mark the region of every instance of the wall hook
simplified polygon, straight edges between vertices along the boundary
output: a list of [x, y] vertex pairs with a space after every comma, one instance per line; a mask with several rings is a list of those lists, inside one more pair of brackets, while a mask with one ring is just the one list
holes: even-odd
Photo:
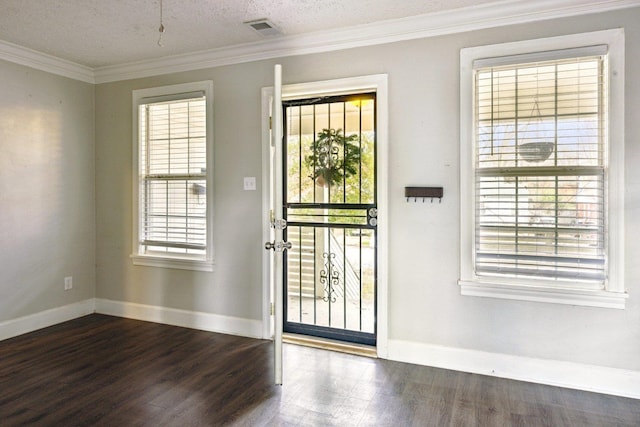
[[414, 203], [416, 203], [418, 198], [422, 199], [423, 204], [427, 198], [430, 198], [432, 204], [434, 199], [434, 198], [438, 198], [440, 204], [443, 196], [443, 187], [405, 187], [405, 197], [408, 203], [413, 197]]

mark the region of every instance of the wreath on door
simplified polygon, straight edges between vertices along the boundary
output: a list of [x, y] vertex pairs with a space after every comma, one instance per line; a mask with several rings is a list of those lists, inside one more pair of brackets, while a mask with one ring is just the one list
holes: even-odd
[[312, 171], [310, 178], [315, 181], [317, 185], [326, 187], [340, 184], [345, 179], [358, 173], [361, 157], [361, 151], [358, 145], [353, 143], [358, 140], [358, 134], [353, 134], [346, 136], [343, 134], [342, 129], [334, 129], [326, 128], [319, 132], [311, 147], [311, 153], [305, 157], [305, 163]]

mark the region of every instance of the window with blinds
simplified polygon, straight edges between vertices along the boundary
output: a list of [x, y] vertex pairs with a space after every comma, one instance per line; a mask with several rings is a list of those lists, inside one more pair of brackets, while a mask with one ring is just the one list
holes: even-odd
[[606, 46], [596, 46], [583, 49], [546, 53], [543, 60], [534, 54], [474, 61], [474, 127], [475, 151], [473, 157], [475, 179], [475, 275], [480, 276], [501, 276], [583, 283], [585, 287], [603, 288], [606, 277], [606, 249], [607, 113]]
[[138, 90], [133, 91], [134, 122], [134, 139], [138, 145], [134, 151], [135, 176], [137, 180], [134, 185], [134, 230], [132, 259], [135, 265], [141, 265], [207, 271], [212, 271], [212, 235], [211, 231], [212, 145], [211, 130], [212, 82], [207, 81]]

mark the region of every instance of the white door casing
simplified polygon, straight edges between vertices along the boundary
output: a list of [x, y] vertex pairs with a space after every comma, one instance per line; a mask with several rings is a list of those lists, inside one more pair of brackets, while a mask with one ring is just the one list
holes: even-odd
[[[388, 348], [388, 310], [387, 306], [388, 294], [388, 233], [389, 221], [388, 198], [388, 107], [387, 74], [365, 76], [281, 86], [281, 99], [275, 112], [276, 85], [262, 89], [262, 139], [263, 171], [262, 175], [263, 201], [263, 242], [272, 238], [271, 227], [271, 210], [277, 216], [278, 205], [273, 205], [276, 194], [280, 192], [280, 219], [282, 214], [282, 109], [281, 100], [318, 96], [338, 95], [368, 91], [375, 91], [377, 98], [377, 159], [378, 239], [377, 332], [377, 357], [387, 358]], [[265, 251], [263, 258], [263, 338], [281, 342], [282, 323], [283, 281], [281, 276], [277, 284], [273, 282], [275, 264], [269, 252]], [[272, 145], [271, 135], [279, 134], [280, 154], [276, 153], [278, 147]], [[275, 307], [276, 318], [271, 314], [272, 303]], [[279, 177], [273, 170], [280, 168]], [[278, 240], [282, 240], [282, 230]], [[282, 255], [280, 265], [282, 275]]]

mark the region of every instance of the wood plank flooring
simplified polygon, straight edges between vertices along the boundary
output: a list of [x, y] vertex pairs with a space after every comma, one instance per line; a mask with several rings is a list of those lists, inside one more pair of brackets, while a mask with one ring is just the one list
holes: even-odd
[[408, 426], [640, 426], [640, 401], [629, 399], [406, 364], [290, 345], [285, 346], [284, 387], [273, 385], [272, 349], [271, 342], [200, 331], [100, 315], [92, 315], [0, 342], [0, 426]]

